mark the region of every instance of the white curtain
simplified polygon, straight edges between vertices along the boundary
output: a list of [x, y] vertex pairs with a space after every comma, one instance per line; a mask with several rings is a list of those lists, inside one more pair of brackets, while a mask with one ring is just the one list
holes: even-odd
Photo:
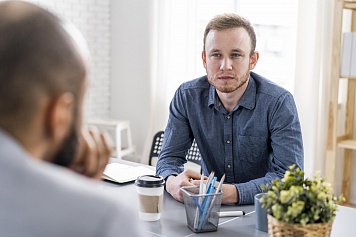
[[163, 67], [166, 54], [169, 40], [164, 32], [167, 32], [170, 24], [169, 21], [169, 5], [164, 1], [159, 1], [155, 0], [151, 2], [154, 4], [155, 13], [153, 15], [155, 16], [154, 23], [154, 32], [152, 32], [155, 44], [153, 59], [156, 63], [153, 63], [152, 73], [151, 88], [149, 88], [151, 100], [149, 104], [151, 105], [150, 111], [150, 115], [147, 119], [149, 120], [149, 128], [147, 131], [143, 152], [141, 159], [141, 163], [147, 163], [153, 139], [155, 133], [164, 129], [168, 119], [168, 108], [166, 104], [166, 100], [167, 82], [164, 78], [168, 72], [168, 68]]
[[299, 0], [298, 28], [296, 66], [295, 87], [294, 94], [298, 109], [302, 127], [305, 155], [305, 170], [307, 176], [311, 176], [315, 169], [322, 171], [324, 170], [325, 144], [327, 116], [326, 106], [328, 87], [325, 83], [330, 62], [331, 42], [331, 30], [332, 18], [330, 14], [332, 14], [332, 0]]

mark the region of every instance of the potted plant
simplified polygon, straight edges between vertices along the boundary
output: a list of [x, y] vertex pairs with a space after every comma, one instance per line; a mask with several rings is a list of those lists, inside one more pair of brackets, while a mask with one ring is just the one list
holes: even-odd
[[267, 185], [262, 187], [265, 193], [260, 201], [263, 207], [267, 209], [268, 217], [268, 230], [269, 236], [330, 236], [333, 221], [336, 214], [338, 202], [346, 200], [342, 195], [336, 197], [332, 192], [331, 185], [322, 178], [319, 172], [314, 173], [313, 179], [304, 178], [304, 172], [292, 165], [281, 180], [277, 179], [272, 181], [272, 185]]

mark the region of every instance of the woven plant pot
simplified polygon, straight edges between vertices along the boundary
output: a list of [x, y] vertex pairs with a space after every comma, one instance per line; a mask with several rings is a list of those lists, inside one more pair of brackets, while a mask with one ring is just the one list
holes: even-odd
[[291, 224], [284, 222], [279, 221], [275, 218], [272, 216], [268, 214], [268, 236], [271, 237], [292, 237], [290, 236], [297, 237], [330, 237], [333, 222], [324, 223], [310, 224], [305, 225], [299, 224]]

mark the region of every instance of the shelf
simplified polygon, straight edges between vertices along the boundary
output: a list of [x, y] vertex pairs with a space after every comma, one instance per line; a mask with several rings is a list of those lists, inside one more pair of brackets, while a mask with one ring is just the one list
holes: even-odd
[[348, 139], [344, 140], [343, 140], [339, 142], [338, 143], [338, 147], [347, 149], [356, 150], [356, 140]]
[[332, 30], [333, 34], [332, 39], [332, 46], [331, 51], [332, 59], [328, 83], [329, 89], [330, 87], [328, 102], [328, 126], [325, 161], [325, 173], [327, 178], [334, 190], [336, 181], [339, 181], [340, 177], [336, 177], [336, 171], [341, 164], [338, 161], [338, 148], [345, 149], [340, 155], [343, 160], [342, 169], [341, 188], [341, 192], [346, 198], [344, 205], [349, 205], [350, 203], [352, 176], [353, 170], [353, 151], [356, 150], [356, 140], [352, 139], [354, 138], [356, 111], [355, 112], [356, 104], [356, 77], [346, 78], [348, 79], [347, 86], [345, 112], [345, 123], [344, 135], [340, 136], [337, 136], [338, 132], [339, 118], [338, 110], [339, 84], [339, 78], [344, 79], [344, 77], [340, 77], [342, 38], [343, 18], [344, 10], [352, 10], [351, 28], [351, 32], [356, 32], [356, 0], [333, 0], [334, 6], [334, 10]]
[[345, 1], [344, 4], [344, 9], [352, 10], [356, 10], [356, 2], [352, 1]]
[[356, 77], [340, 77], [340, 79], [346, 79], [355, 80], [356, 78]]

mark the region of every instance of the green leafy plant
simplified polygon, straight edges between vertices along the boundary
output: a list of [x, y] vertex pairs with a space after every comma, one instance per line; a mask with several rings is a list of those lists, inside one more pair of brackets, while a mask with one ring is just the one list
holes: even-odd
[[338, 203], [346, 199], [341, 195], [337, 197], [334, 196], [331, 189], [331, 185], [324, 180], [320, 175], [320, 172], [315, 172], [312, 180], [304, 179], [304, 172], [295, 166], [297, 165], [292, 165], [285, 173], [284, 178], [273, 180], [271, 185], [262, 186], [263, 191], [267, 194], [260, 199], [261, 205], [267, 209], [267, 213], [273, 216], [278, 220], [292, 224], [297, 224], [325, 223], [334, 220], [336, 213]]

